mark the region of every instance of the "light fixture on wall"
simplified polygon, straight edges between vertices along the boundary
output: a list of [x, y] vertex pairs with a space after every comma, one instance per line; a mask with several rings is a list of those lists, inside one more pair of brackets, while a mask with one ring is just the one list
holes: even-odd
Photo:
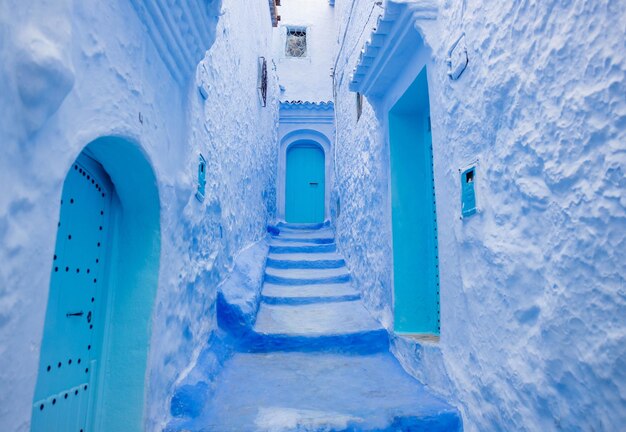
[[267, 102], [267, 63], [265, 57], [259, 57], [258, 62], [258, 75], [257, 86], [259, 97], [260, 102], [263, 107], [265, 107]]

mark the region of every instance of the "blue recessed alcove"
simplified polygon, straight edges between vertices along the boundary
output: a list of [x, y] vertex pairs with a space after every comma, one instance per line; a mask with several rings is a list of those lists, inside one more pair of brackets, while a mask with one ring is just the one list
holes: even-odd
[[477, 212], [476, 203], [475, 187], [476, 175], [476, 167], [473, 166], [462, 171], [460, 176], [461, 188], [461, 211], [463, 217], [469, 217]]

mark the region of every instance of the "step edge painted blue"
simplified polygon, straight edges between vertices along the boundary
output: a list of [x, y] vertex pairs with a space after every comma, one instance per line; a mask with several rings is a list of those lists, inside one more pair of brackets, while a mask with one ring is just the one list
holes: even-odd
[[318, 223], [290, 223], [280, 221], [282, 222], [277, 223], [275, 227], [281, 228], [285, 228], [297, 230], [314, 230], [319, 229], [330, 226], [329, 221], [326, 221]]
[[336, 243], [329, 243], [331, 244], [311, 245], [292, 246], [280, 245], [270, 245], [269, 250], [270, 253], [280, 254], [283, 253], [308, 253], [331, 252], [336, 252]]
[[263, 296], [260, 300], [264, 303], [274, 305], [299, 305], [319, 303], [326, 303], [343, 302], [359, 300], [362, 297], [358, 294], [349, 294], [337, 296], [293, 297]]
[[265, 275], [264, 282], [273, 284], [278, 285], [300, 285], [323, 284], [345, 283], [350, 281], [351, 277], [349, 273], [343, 275], [333, 276], [322, 278], [290, 278], [278, 276], [270, 275], [266, 273]]
[[346, 264], [344, 259], [314, 260], [284, 260], [272, 258], [268, 258], [266, 262], [266, 267], [278, 269], [322, 269], [341, 268]]
[[239, 352], [259, 353], [276, 352], [330, 352], [362, 354], [385, 352], [389, 350], [389, 343], [388, 332], [383, 328], [358, 332], [327, 334], [316, 336], [296, 335], [276, 333], [259, 333], [253, 330], [244, 338], [239, 340], [238, 348]]
[[279, 236], [272, 236], [272, 240], [297, 243], [325, 244], [330, 244], [334, 242], [334, 237], [330, 237], [306, 238], [283, 237]]

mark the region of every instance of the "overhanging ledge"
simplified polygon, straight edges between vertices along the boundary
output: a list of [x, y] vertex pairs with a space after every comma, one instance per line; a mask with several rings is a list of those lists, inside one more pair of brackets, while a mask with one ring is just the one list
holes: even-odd
[[280, 122], [284, 124], [293, 123], [302, 123], [331, 124], [334, 122], [334, 105], [332, 101], [313, 102], [305, 101], [285, 101], [280, 103], [280, 109], [279, 114]]
[[422, 37], [416, 28], [419, 21], [429, 21], [436, 20], [438, 12], [437, 3], [431, 0], [387, 0], [385, 7], [385, 11], [379, 18], [376, 26], [361, 52], [357, 65], [354, 69], [349, 87], [350, 91], [358, 92], [371, 99], [377, 99], [384, 95], [385, 91], [395, 80], [398, 70], [402, 69], [406, 60], [424, 44]]

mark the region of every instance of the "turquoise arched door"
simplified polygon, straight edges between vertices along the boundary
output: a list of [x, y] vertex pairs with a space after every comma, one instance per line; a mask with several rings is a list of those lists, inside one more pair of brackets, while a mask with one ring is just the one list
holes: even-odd
[[318, 223], [324, 221], [325, 207], [325, 157], [323, 151], [317, 144], [297, 144], [290, 147], [287, 152], [286, 163], [286, 190], [285, 213], [286, 221], [293, 223]]
[[111, 242], [112, 186], [101, 165], [82, 153], [70, 170], [64, 183], [45, 322], [31, 424], [31, 431], [89, 431], [95, 405], [96, 385], [106, 315], [105, 310], [108, 257]]

